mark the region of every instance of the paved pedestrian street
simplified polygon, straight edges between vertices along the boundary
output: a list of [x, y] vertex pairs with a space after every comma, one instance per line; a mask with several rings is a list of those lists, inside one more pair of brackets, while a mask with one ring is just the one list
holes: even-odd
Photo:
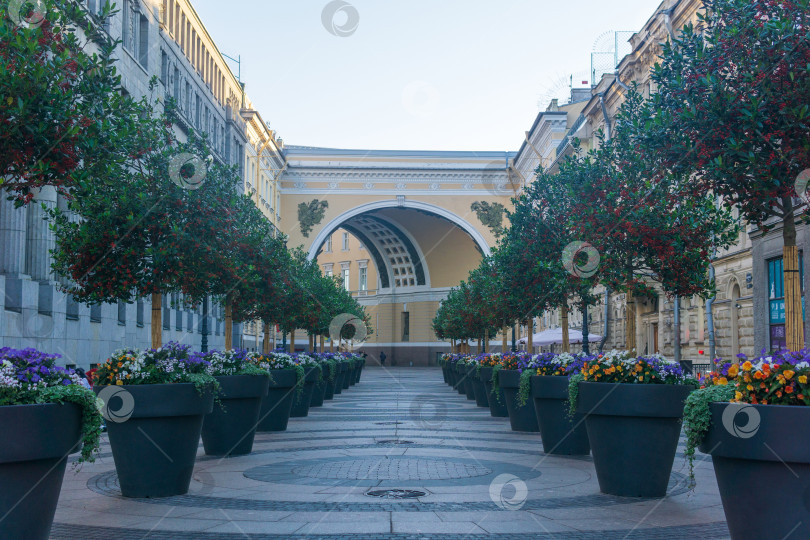
[[128, 499], [121, 497], [106, 435], [100, 459], [76, 472], [67, 470], [51, 539], [138, 539], [409, 538], [473, 539], [478, 538], [606, 539], [729, 538], [710, 459], [699, 453], [696, 490], [687, 489], [687, 468], [681, 439], [667, 496], [662, 499], [630, 499], [600, 494], [591, 458], [564, 458], [544, 454], [539, 434], [511, 432], [507, 418], [496, 418], [443, 383], [441, 370], [433, 368], [365, 369], [361, 382], [303, 418], [292, 418], [286, 433], [258, 433], [252, 455], [223, 459], [205, 457], [201, 446], [188, 495], [157, 499]]

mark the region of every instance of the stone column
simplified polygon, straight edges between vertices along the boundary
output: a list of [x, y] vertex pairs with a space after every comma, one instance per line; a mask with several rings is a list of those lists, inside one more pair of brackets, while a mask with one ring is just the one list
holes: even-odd
[[50, 221], [47, 210], [51, 210], [56, 206], [57, 196], [55, 188], [47, 186], [35, 193], [34, 200], [27, 206], [27, 223], [26, 270], [34, 281], [49, 281], [51, 274], [51, 265], [52, 257], [50, 252], [55, 246], [55, 241], [53, 233], [50, 228]]
[[27, 214], [26, 208], [15, 208], [13, 201], [5, 200], [9, 193], [0, 190], [0, 273], [16, 277], [25, 272], [25, 254], [26, 244]]

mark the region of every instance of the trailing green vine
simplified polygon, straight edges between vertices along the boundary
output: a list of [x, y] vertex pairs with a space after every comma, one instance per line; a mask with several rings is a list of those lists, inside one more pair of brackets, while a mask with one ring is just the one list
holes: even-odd
[[569, 378], [568, 393], [569, 397], [568, 402], [568, 416], [572, 418], [574, 417], [576, 413], [579, 394], [579, 390], [578, 383], [583, 381], [584, 379], [583, 375], [579, 373], [575, 373]]
[[81, 409], [82, 419], [81, 432], [82, 436], [81, 456], [77, 463], [88, 462], [94, 462], [99, 449], [102, 421], [96, 401], [96, 395], [91, 391], [78, 385], [46, 387], [36, 394], [36, 403], [57, 403], [62, 404], [66, 402], [77, 404]]
[[520, 374], [519, 385], [517, 396], [517, 401], [519, 406], [525, 406], [529, 400], [531, 392], [531, 378], [534, 374], [535, 370], [526, 369]]
[[695, 485], [694, 467], [695, 453], [696, 449], [703, 440], [711, 425], [711, 415], [710, 404], [714, 402], [730, 402], [735, 396], [735, 385], [714, 385], [693, 392], [687, 397], [684, 410], [683, 423], [687, 438], [685, 453], [689, 467], [689, 484], [692, 489]]
[[498, 373], [504, 367], [500, 364], [496, 364], [496, 365], [492, 367], [492, 392], [495, 396], [497, 401], [500, 402], [500, 398], [501, 390], [499, 386], [499, 380]]

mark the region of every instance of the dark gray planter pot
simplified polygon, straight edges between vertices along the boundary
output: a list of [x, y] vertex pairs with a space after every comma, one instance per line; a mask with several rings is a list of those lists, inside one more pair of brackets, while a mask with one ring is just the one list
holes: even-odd
[[449, 384], [448, 371], [447, 366], [445, 362], [441, 362], [441, 367], [443, 376], [443, 380], [445, 384]]
[[517, 370], [508, 370], [500, 369], [498, 373], [499, 386], [503, 389], [507, 409], [512, 431], [527, 432], [539, 432], [539, 427], [535, 410], [533, 403], [527, 403], [526, 405], [520, 406], [517, 401], [517, 395], [519, 386], [520, 374]]
[[472, 370], [471, 376], [476, 404], [476, 406], [488, 408], [489, 406], [486, 387], [483, 381], [479, 376], [477, 367]]
[[[323, 377], [320, 381], [315, 383], [310, 403], [310, 408], [323, 406], [323, 403], [325, 398], [327, 383], [326, 378], [328, 377], [328, 373], [324, 373]], [[328, 369], [324, 366], [321, 367], [324, 372]]]
[[365, 360], [360, 360], [362, 361], [357, 361], [357, 367], [355, 371], [356, 373], [355, 380], [355, 384], [359, 383], [363, 368]]
[[473, 368], [466, 366], [465, 365], [463, 373], [463, 379], [465, 394], [468, 400], [475, 400], [475, 397], [473, 381]]
[[291, 409], [290, 417], [307, 417], [317, 381], [321, 374], [321, 370], [319, 366], [306, 367], [306, 376], [303, 391], [295, 395]]
[[335, 378], [334, 395], [341, 395], [347, 375], [348, 371], [348, 364], [344, 362], [338, 362], [338, 366], [337, 373]]
[[345, 376], [343, 380], [343, 384], [342, 389], [347, 390], [351, 386], [351, 382], [354, 376], [354, 368], [350, 368], [347, 362]]
[[[212, 391], [200, 392], [192, 383], [173, 384], [126, 385], [122, 387], [132, 398], [132, 414], [127, 420], [120, 422], [107, 421], [108, 434], [122, 495], [135, 498], [175, 496], [187, 493], [196, 458], [204, 416], [212, 412], [214, 396]], [[107, 386], [96, 386], [93, 391], [99, 393]], [[116, 410], [122, 407], [112, 402], [109, 409]]]
[[12, 540], [48, 540], [63, 481], [68, 455], [74, 451], [78, 451], [81, 437], [81, 409], [75, 404], [38, 404], [30, 405], [0, 406], [0, 433], [5, 434], [0, 449], [0, 537]]
[[293, 369], [284, 369], [280, 370], [271, 370], [272, 379], [267, 396], [262, 400], [257, 431], [262, 432], [286, 431], [293, 401], [298, 390], [296, 386], [297, 380], [297, 372]]
[[506, 404], [506, 399], [502, 389], [499, 388], [497, 393], [493, 392], [492, 372], [494, 368], [488, 367], [482, 367], [479, 373], [479, 377], [484, 383], [487, 392], [487, 396], [491, 417], [508, 417], [508, 410]]
[[329, 380], [329, 369], [325, 367], [324, 370], [324, 375], [325, 387], [324, 400], [333, 400], [339, 376], [339, 365], [337, 365], [335, 375], [333, 379]]
[[205, 416], [201, 433], [205, 454], [215, 456], [242, 455], [249, 454], [252, 450], [262, 399], [268, 393], [269, 377], [261, 375], [236, 375], [216, 377], [220, 385], [219, 403], [215, 401], [212, 412]]
[[454, 387], [460, 395], [466, 395], [466, 367], [457, 363], [454, 368], [455, 374], [455, 382]]
[[767, 538], [810, 538], [810, 424], [810, 409], [802, 406], [756, 405], [720, 403], [710, 403], [712, 424], [699, 449], [711, 455], [728, 526], [733, 540], [757, 540]]
[[583, 415], [575, 414], [573, 418], [569, 415], [568, 405], [569, 401], [568, 385], [569, 379], [563, 376], [531, 376], [531, 396], [534, 406], [545, 453], [561, 455], [586, 455], [590, 453], [590, 446]]
[[601, 492], [628, 497], [665, 497], [679, 437], [685, 400], [694, 387], [683, 385], [653, 384], [632, 384], [580, 382], [577, 413], [586, 415], [585, 421]]

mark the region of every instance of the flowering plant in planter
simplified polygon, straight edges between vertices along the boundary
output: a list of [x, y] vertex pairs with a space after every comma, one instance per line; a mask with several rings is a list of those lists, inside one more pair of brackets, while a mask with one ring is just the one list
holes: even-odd
[[82, 412], [82, 445], [80, 462], [94, 461], [94, 455], [98, 450], [101, 431], [101, 416], [96, 405], [96, 398], [93, 392], [81, 385], [81, 378], [72, 370], [57, 366], [56, 361], [62, 356], [55, 354], [47, 354], [32, 348], [20, 350], [5, 347], [0, 349], [0, 406], [15, 405], [26, 405], [50, 403], [73, 403], [79, 406]]
[[302, 392], [305, 378], [305, 371], [302, 365], [298, 364], [294, 356], [287, 353], [277, 351], [261, 355], [256, 359], [257, 365], [261, 368], [267, 370], [275, 370], [292, 369], [296, 371], [297, 378], [296, 386], [298, 392]]
[[533, 356], [521, 374], [519, 391], [518, 392], [518, 401], [521, 406], [525, 405], [528, 401], [531, 391], [531, 376], [558, 376], [571, 377], [572, 375], [580, 373], [585, 362], [593, 358], [592, 356], [587, 356], [583, 354], [575, 355], [566, 352], [558, 354], [548, 352]]
[[711, 426], [711, 413], [709, 405], [714, 402], [725, 402], [755, 405], [770, 405], [805, 406], [810, 405], [810, 348], [799, 351], [782, 350], [768, 355], [763, 352], [759, 357], [750, 362], [744, 354], [737, 355], [741, 363], [717, 362], [717, 369], [706, 376], [701, 382], [701, 389], [691, 394], [686, 402], [684, 418], [684, 427], [687, 437], [685, 454], [689, 463], [690, 473], [690, 481], [694, 486], [694, 473], [693, 469], [695, 452]]
[[221, 351], [214, 350], [204, 353], [195, 353], [191, 355], [196, 361], [200, 361], [207, 364], [205, 371], [209, 374], [213, 376], [256, 375], [263, 375], [272, 378], [267, 370], [261, 369], [256, 362], [255, 356], [243, 349], [233, 349], [235, 350]]
[[[293, 359], [297, 365], [302, 366], [305, 370], [309, 368], [316, 367], [320, 367], [321, 363], [314, 354], [298, 353], [293, 354]], [[317, 382], [321, 381], [323, 377], [323, 371], [322, 369], [318, 371], [318, 377]]]
[[583, 364], [580, 372], [571, 376], [569, 382], [569, 411], [575, 411], [577, 403], [579, 382], [595, 382], [612, 383], [645, 384], [698, 385], [698, 381], [685, 375], [679, 363], [667, 359], [658, 353], [644, 356], [635, 356], [629, 351], [618, 351], [614, 350], [587, 359]]
[[320, 353], [318, 356], [320, 362], [322, 366], [322, 372], [327, 375], [328, 381], [334, 382], [337, 374], [337, 363], [344, 357], [339, 353]]
[[493, 386], [493, 392], [497, 395], [500, 389], [498, 375], [499, 371], [503, 369], [508, 370], [517, 370], [520, 374], [526, 369], [531, 359], [531, 354], [520, 352], [508, 352], [500, 355], [499, 362], [494, 365], [492, 378]]
[[201, 392], [207, 389], [218, 389], [218, 385], [211, 373], [211, 363], [207, 358], [190, 352], [190, 346], [170, 342], [162, 347], [148, 350], [128, 349], [117, 350], [95, 371], [94, 380], [101, 385], [130, 385], [155, 384], [191, 383]]

